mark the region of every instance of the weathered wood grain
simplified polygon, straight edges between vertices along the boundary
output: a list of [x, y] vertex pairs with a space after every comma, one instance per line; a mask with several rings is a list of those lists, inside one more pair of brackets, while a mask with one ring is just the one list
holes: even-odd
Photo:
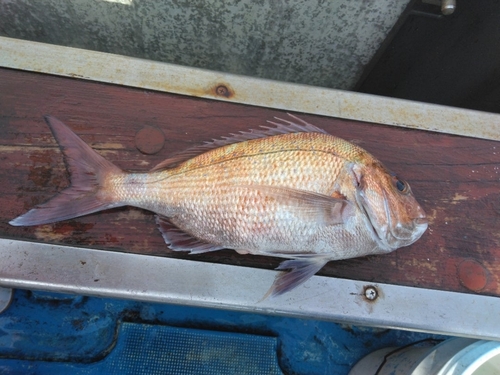
[[[68, 184], [68, 176], [58, 147], [42, 117], [49, 113], [67, 124], [92, 147], [125, 170], [148, 170], [173, 153], [232, 132], [259, 127], [275, 116], [287, 116], [280, 111], [148, 91], [105, 84], [5, 69], [0, 69], [0, 156], [2, 164], [0, 171], [0, 236], [4, 237], [99, 248], [115, 251], [139, 253], [273, 269], [278, 265], [279, 259], [254, 256], [243, 256], [227, 250], [196, 256], [172, 252], [164, 244], [154, 222], [153, 214], [136, 208], [121, 208], [55, 224], [32, 227], [10, 227], [8, 221], [54, 195]], [[319, 274], [362, 280], [493, 295], [500, 295], [500, 143], [496, 142], [301, 114], [304, 119], [333, 134], [358, 143], [411, 183], [415, 195], [431, 218], [430, 228], [416, 244], [389, 254], [328, 263]], [[153, 126], [162, 130], [166, 139], [164, 148], [155, 155], [142, 154], [135, 146], [135, 134], [145, 126]]]

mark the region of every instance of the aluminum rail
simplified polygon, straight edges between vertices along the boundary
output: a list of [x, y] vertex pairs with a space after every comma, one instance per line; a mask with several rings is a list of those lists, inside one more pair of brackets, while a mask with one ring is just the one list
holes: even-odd
[[[476, 338], [500, 340], [500, 326], [496, 312], [500, 311], [500, 298], [391, 285], [315, 276], [301, 286], [282, 296], [261, 300], [273, 282], [277, 271], [176, 259], [45, 244], [5, 239], [0, 239], [0, 286], [36, 290], [43, 290], [195, 306], [335, 321], [370, 326], [418, 331]], [[462, 313], [465, 305], [468, 313]]]
[[222, 100], [245, 104], [383, 124], [495, 140], [500, 140], [500, 115], [476, 111], [350, 92], [241, 76], [105, 53], [15, 39], [0, 37], [0, 66], [9, 68], [77, 78], [218, 100]]

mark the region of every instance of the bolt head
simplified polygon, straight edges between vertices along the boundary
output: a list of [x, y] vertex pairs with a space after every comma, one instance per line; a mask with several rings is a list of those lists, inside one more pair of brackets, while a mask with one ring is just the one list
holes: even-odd
[[366, 287], [364, 292], [365, 298], [371, 301], [373, 301], [378, 297], [378, 293], [376, 289], [374, 287], [370, 286], [369, 286], [367, 287]]

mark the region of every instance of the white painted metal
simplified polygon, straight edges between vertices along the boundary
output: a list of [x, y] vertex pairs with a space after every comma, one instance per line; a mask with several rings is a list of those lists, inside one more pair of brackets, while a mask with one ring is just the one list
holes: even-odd
[[[318, 319], [381, 327], [440, 333], [469, 337], [500, 340], [500, 326], [496, 312], [500, 310], [500, 298], [381, 284], [371, 284], [359, 281], [314, 276], [303, 285], [280, 297], [261, 300], [277, 275], [276, 271], [167, 258], [104, 251], [0, 239], [0, 285], [6, 287], [44, 290], [168, 303]], [[371, 301], [365, 298], [365, 291], [368, 286], [377, 290], [377, 298]], [[467, 306], [467, 314], [463, 313], [463, 306]]]
[[[104, 53], [0, 37], [0, 66], [10, 68], [78, 78], [212, 99], [223, 100], [245, 104], [321, 115], [460, 135], [495, 140], [500, 140], [500, 115], [475, 111], [343, 91], [253, 78], [192, 68]], [[234, 94], [227, 98], [217, 94], [216, 88], [221, 85], [225, 86]]]

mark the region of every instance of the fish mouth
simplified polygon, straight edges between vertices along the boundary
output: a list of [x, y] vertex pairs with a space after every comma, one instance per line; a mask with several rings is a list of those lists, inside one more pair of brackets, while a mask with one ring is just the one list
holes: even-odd
[[418, 218], [414, 219], [415, 227], [412, 240], [412, 243], [419, 239], [427, 229], [428, 227], [429, 220], [425, 217], [421, 218]]
[[412, 244], [418, 240], [428, 228], [428, 219], [424, 217], [420, 217], [412, 220], [413, 225], [410, 229], [406, 228], [404, 234], [408, 235], [398, 235], [391, 230], [388, 231], [386, 241], [388, 244], [393, 243], [399, 244], [392, 247], [396, 249], [401, 247], [408, 246]]
[[403, 233], [395, 233], [393, 229], [393, 224], [387, 197], [384, 191], [384, 209], [387, 220], [387, 225], [383, 227], [379, 227], [375, 225], [376, 221], [373, 217], [364, 197], [362, 191], [358, 191], [357, 194], [358, 203], [365, 215], [368, 228], [379, 247], [384, 250], [392, 251], [401, 247], [408, 246], [412, 244], [420, 238], [427, 229], [429, 221], [426, 216], [422, 216], [412, 219], [411, 223], [413, 223], [411, 229], [402, 227], [398, 224], [399, 229], [403, 229]]
[[412, 221], [416, 224], [416, 226], [428, 225], [429, 221], [426, 217], [418, 217], [420, 218], [416, 218]]

